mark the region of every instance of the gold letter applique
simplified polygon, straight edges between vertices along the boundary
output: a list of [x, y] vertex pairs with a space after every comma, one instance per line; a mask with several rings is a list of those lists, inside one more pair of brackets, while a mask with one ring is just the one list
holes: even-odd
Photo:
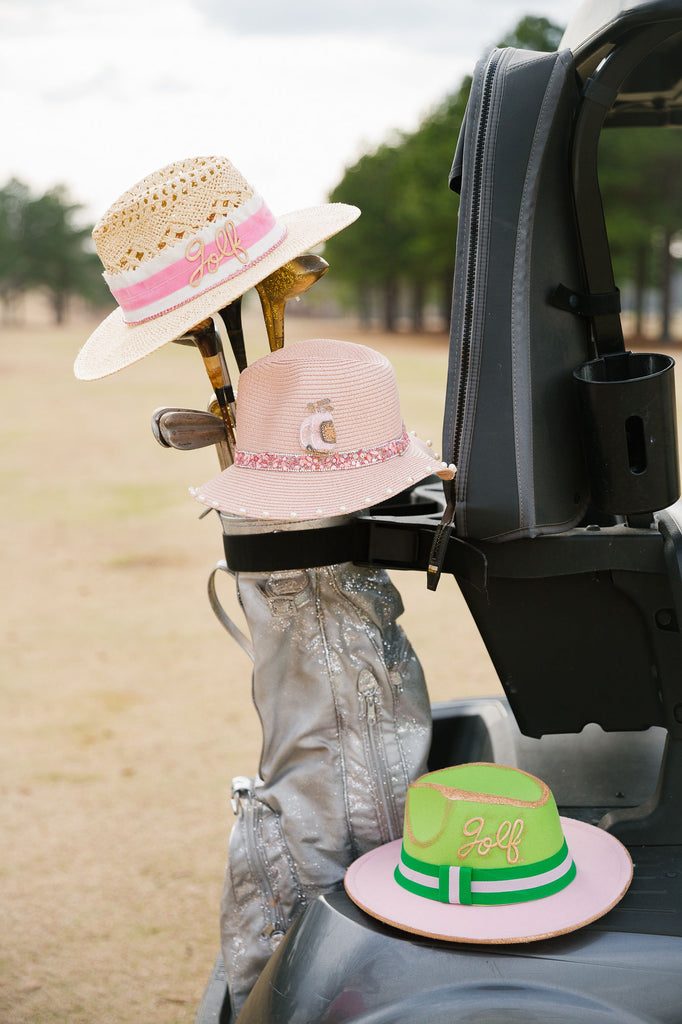
[[520, 853], [518, 848], [525, 823], [520, 819], [516, 819], [513, 823], [509, 820], [503, 821], [497, 829], [494, 839], [489, 836], [481, 835], [485, 826], [485, 820], [481, 817], [473, 817], [466, 822], [463, 828], [463, 834], [471, 839], [471, 842], [463, 844], [457, 851], [458, 858], [465, 859], [475, 847], [480, 856], [486, 856], [492, 849], [497, 848], [505, 851], [508, 864], [514, 864], [519, 861]]
[[198, 266], [191, 275], [189, 282], [191, 286], [196, 287], [201, 283], [205, 271], [212, 274], [216, 272], [221, 262], [234, 256], [243, 264], [248, 263], [248, 253], [243, 247], [233, 222], [228, 221], [223, 228], [217, 229], [214, 240], [217, 251], [205, 257], [205, 249], [203, 240], [196, 238], [191, 241], [186, 248], [185, 257], [189, 262], [198, 262]]

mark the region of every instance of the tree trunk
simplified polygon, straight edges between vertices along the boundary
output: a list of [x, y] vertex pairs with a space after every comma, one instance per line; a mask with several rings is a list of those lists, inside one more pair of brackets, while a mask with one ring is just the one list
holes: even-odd
[[61, 326], [66, 321], [67, 299], [67, 295], [62, 292], [52, 292], [50, 298], [51, 303], [54, 315], [54, 321], [57, 326]]
[[387, 332], [392, 333], [397, 332], [398, 309], [398, 288], [396, 279], [391, 276], [384, 281], [384, 327]]
[[634, 331], [636, 338], [643, 338], [644, 334], [644, 310], [645, 292], [647, 276], [647, 246], [641, 244], [637, 246], [635, 258], [634, 307], [635, 320]]
[[365, 281], [361, 281], [358, 285], [357, 297], [358, 305], [358, 311], [360, 323], [363, 329], [370, 329], [372, 320], [371, 286]]
[[444, 328], [447, 332], [450, 328], [452, 307], [453, 287], [453, 271], [449, 270], [444, 273], [442, 280], [441, 312]]
[[424, 309], [426, 292], [426, 288], [423, 281], [414, 281], [412, 288], [412, 301], [411, 316], [412, 328], [415, 333], [422, 333], [424, 329]]
[[666, 230], [663, 237], [661, 255], [661, 331], [659, 340], [663, 344], [669, 344], [672, 339], [671, 335], [672, 303], [672, 277], [673, 259], [670, 251], [672, 240], [672, 231]]

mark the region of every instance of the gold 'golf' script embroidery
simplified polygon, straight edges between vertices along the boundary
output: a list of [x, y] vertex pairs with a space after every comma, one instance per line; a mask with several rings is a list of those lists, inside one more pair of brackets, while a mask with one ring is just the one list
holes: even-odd
[[481, 817], [473, 817], [465, 823], [462, 834], [471, 838], [471, 842], [462, 845], [457, 852], [458, 857], [464, 859], [476, 848], [479, 855], [485, 856], [493, 849], [498, 848], [506, 852], [506, 857], [509, 864], [518, 863], [520, 855], [518, 847], [524, 827], [523, 819], [516, 819], [513, 823], [509, 820], [503, 821], [498, 828], [494, 837], [482, 835], [485, 825], [485, 819]]
[[235, 226], [232, 221], [228, 221], [225, 226], [217, 229], [214, 240], [217, 251], [206, 256], [204, 243], [202, 239], [196, 238], [188, 244], [184, 257], [190, 262], [198, 262], [198, 266], [191, 275], [189, 283], [194, 287], [198, 286], [203, 278], [204, 272], [215, 273], [223, 260], [235, 257], [243, 264], [248, 263], [248, 254], [243, 248]]

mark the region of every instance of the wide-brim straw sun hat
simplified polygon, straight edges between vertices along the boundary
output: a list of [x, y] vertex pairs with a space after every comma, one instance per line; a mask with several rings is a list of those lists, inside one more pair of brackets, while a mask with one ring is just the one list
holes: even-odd
[[559, 815], [552, 793], [542, 780], [513, 767], [482, 763], [434, 771], [420, 778], [408, 788], [403, 837], [363, 854], [345, 873], [345, 888], [352, 900], [368, 914], [401, 930], [438, 939], [468, 943], [504, 944], [542, 940], [573, 931], [603, 916], [619, 902], [630, 885], [633, 870], [630, 855], [618, 839], [598, 827]]
[[313, 520], [352, 513], [379, 503], [433, 474], [450, 480], [455, 470], [440, 462], [430, 446], [406, 431], [401, 414], [397, 383], [392, 366], [385, 356], [363, 345], [329, 339], [312, 339], [272, 352], [245, 369], [240, 376], [236, 407], [236, 448], [233, 465], [191, 493], [200, 502], [224, 513], [247, 518], [281, 520]]
[[243, 294], [286, 263], [336, 234], [360, 216], [357, 207], [338, 203], [320, 205], [275, 217], [264, 201], [226, 157], [190, 157], [150, 174], [120, 196], [93, 228], [95, 248], [104, 267], [104, 277], [119, 306], [93, 332], [75, 359], [74, 372], [79, 379], [92, 380], [107, 376], [139, 360], [184, 333]]

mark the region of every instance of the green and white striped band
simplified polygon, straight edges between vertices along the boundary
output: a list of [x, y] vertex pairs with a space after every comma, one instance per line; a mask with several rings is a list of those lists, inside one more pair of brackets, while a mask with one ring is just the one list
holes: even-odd
[[430, 864], [412, 857], [402, 848], [401, 857], [394, 874], [396, 882], [403, 888], [417, 895], [448, 904], [479, 905], [500, 905], [530, 901], [554, 894], [567, 887], [576, 875], [575, 864], [564, 840], [561, 848], [555, 855], [529, 866], [512, 866], [496, 869], [460, 867]]

